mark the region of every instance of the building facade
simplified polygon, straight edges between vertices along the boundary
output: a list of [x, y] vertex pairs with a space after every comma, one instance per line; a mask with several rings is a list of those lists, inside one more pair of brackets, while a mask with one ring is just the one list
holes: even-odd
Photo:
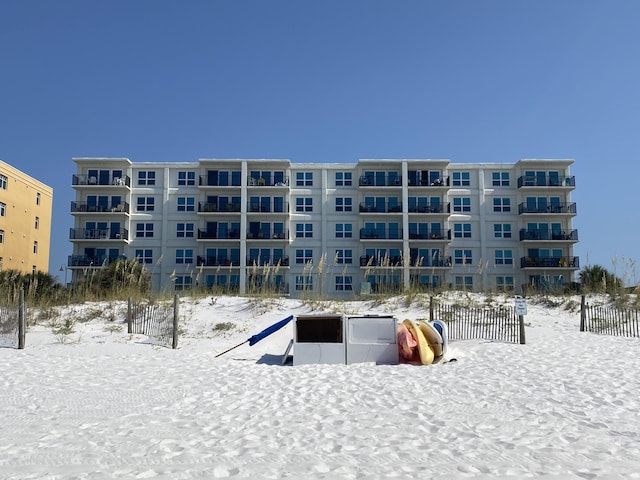
[[53, 194], [52, 188], [0, 160], [0, 270], [15, 270], [25, 273], [48, 272], [50, 249], [51, 221], [52, 216]]
[[288, 160], [205, 159], [183, 163], [137, 163], [121, 158], [76, 158], [77, 172], [71, 181], [77, 197], [70, 207], [75, 222], [69, 236], [74, 248], [67, 264], [74, 280], [119, 258], [138, 259], [151, 274], [153, 290], [162, 291], [206, 286], [223, 291], [246, 293], [267, 289], [296, 297], [311, 292], [338, 297], [414, 288], [431, 289], [443, 286], [478, 291], [521, 291], [527, 284], [540, 289], [556, 289], [572, 282], [580, 260], [572, 254], [579, 235], [572, 225], [577, 206], [570, 199], [576, 180], [570, 173], [571, 160], [521, 160], [512, 164], [484, 163], [453, 163], [448, 160], [363, 159], [354, 164], [292, 163]]

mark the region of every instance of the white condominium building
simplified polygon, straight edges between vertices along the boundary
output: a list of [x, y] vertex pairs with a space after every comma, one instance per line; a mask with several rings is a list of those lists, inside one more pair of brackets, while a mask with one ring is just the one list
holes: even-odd
[[490, 163], [453, 163], [448, 160], [363, 159], [354, 164], [296, 163], [281, 159], [202, 159], [196, 162], [137, 162], [113, 158], [76, 158], [77, 172], [71, 181], [77, 195], [70, 208], [75, 223], [69, 234], [74, 250], [67, 263], [74, 281], [120, 258], [136, 259], [147, 267], [154, 292], [207, 287], [215, 291], [248, 294], [263, 289], [297, 297], [307, 294], [340, 297], [417, 289], [455, 288], [476, 291], [521, 291], [529, 286], [539, 289], [559, 289], [572, 282], [579, 263], [572, 250], [579, 237], [572, 225], [577, 206], [570, 199], [576, 183], [569, 170], [573, 160], [524, 159], [512, 164]]

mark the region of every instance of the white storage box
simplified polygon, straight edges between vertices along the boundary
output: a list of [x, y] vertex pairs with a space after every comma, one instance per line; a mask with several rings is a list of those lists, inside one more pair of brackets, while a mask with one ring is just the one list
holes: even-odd
[[374, 362], [378, 364], [399, 364], [399, 358], [397, 342], [397, 318], [389, 316], [352, 316], [347, 318], [347, 332], [346, 359], [348, 364], [368, 362]]
[[340, 315], [324, 315], [303, 315], [295, 317], [294, 328], [293, 361], [293, 365], [312, 364], [346, 364], [345, 335], [345, 318]]

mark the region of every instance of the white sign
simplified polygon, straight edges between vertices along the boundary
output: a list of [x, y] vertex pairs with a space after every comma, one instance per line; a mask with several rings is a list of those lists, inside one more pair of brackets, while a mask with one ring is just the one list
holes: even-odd
[[527, 314], [527, 307], [525, 298], [517, 297], [515, 299], [515, 311], [516, 315], [521, 316], [523, 316]]

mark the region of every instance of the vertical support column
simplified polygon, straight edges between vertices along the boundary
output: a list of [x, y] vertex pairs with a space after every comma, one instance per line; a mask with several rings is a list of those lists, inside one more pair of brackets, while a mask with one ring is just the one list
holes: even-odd
[[584, 293], [581, 297], [580, 321], [580, 332], [584, 332], [586, 329], [586, 299]]
[[129, 297], [127, 301], [127, 313], [126, 317], [127, 323], [127, 332], [128, 334], [132, 334], [132, 304], [131, 297]]

